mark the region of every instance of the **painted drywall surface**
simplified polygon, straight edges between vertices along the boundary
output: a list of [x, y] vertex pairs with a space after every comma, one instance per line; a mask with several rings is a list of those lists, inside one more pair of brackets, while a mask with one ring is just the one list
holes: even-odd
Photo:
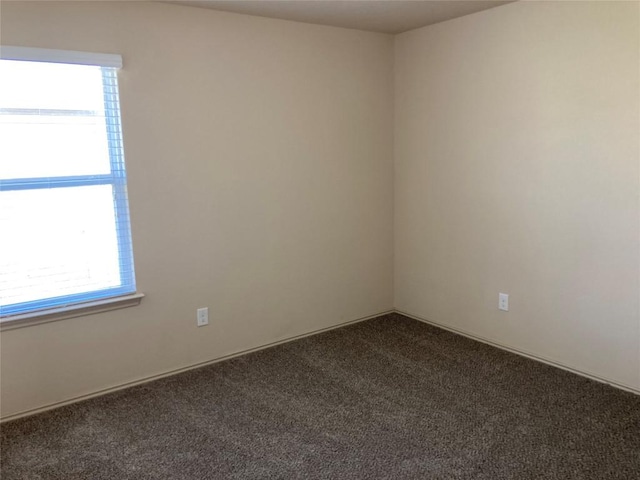
[[[266, 19], [166, 4], [72, 2], [18, 3], [1, 2], [1, 41], [5, 44], [123, 54], [124, 66], [119, 78], [138, 289], [147, 295], [139, 307], [2, 332], [2, 415], [7, 416], [152, 375], [392, 309], [392, 120], [393, 44], [391, 36]], [[196, 307], [210, 308], [210, 326], [196, 329]]]
[[[639, 199], [640, 89], [639, 14], [637, 2], [520, 2], [396, 36], [395, 58], [395, 305], [398, 310], [497, 342], [630, 387], [640, 389], [639, 272]], [[500, 312], [497, 307], [499, 291], [510, 294], [510, 312]]]

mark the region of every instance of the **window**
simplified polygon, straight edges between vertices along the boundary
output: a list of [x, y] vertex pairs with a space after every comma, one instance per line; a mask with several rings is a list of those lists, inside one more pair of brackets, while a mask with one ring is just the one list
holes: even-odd
[[120, 56], [2, 46], [0, 53], [0, 318], [6, 321], [21, 315], [129, 295], [136, 292], [135, 282], [116, 74], [121, 62]]

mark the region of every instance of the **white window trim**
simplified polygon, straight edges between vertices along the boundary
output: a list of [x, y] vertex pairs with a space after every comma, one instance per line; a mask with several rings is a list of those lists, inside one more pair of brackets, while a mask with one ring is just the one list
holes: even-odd
[[116, 54], [96, 53], [67, 50], [62, 50], [2, 45], [0, 48], [0, 59], [7, 60], [30, 61], [37, 61], [51, 63], [59, 63], [89, 65], [104, 67], [112, 67], [120, 69], [123, 65], [121, 55]]
[[47, 323], [114, 310], [136, 306], [140, 304], [144, 295], [143, 293], [136, 293], [119, 297], [114, 297], [88, 302], [76, 304], [20, 314], [3, 318], [0, 324], [0, 331], [5, 331]]

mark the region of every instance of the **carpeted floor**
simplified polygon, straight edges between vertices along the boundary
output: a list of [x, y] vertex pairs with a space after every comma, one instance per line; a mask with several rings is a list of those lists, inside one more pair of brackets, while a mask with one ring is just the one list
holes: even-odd
[[74, 479], [439, 479], [640, 479], [640, 396], [632, 395], [397, 315], [390, 315], [287, 344], [7, 424], [1, 426], [1, 480]]

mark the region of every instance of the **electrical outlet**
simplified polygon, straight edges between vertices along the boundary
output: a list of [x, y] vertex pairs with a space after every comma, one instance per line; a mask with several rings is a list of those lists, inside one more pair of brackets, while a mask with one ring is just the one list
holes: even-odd
[[208, 307], [203, 307], [205, 308], [198, 308], [197, 311], [197, 326], [199, 327], [203, 326], [208, 325], [209, 321], [208, 314]]
[[510, 310], [509, 309], [509, 295], [504, 293], [499, 293], [499, 301], [498, 306], [499, 310], [506, 311]]

